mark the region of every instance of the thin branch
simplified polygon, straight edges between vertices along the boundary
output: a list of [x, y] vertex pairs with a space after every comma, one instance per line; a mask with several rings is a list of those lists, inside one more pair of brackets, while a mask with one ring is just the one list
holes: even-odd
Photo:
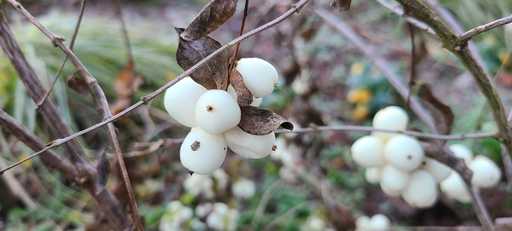
[[427, 32], [430, 34], [435, 35], [435, 32], [426, 24], [412, 17], [405, 15], [403, 9], [400, 5], [395, 3], [396, 4], [391, 3], [387, 0], [377, 0], [377, 2], [383, 6], [399, 16], [403, 17], [407, 22], [422, 30]]
[[284, 130], [280, 130], [276, 133], [306, 133], [311, 132], [332, 131], [336, 131], [341, 132], [345, 131], [366, 132], [376, 132], [391, 133], [407, 135], [416, 137], [421, 138], [433, 140], [454, 140], [477, 139], [481, 139], [486, 138], [497, 137], [498, 133], [494, 132], [471, 133], [467, 134], [454, 134], [446, 135], [434, 133], [428, 133], [413, 131], [392, 130], [384, 129], [379, 129], [371, 127], [366, 126], [348, 125], [333, 125], [331, 126], [322, 126], [303, 128], [296, 128], [292, 131]]
[[[65, 66], [68, 60], [68, 56], [66, 56], [63, 61], [57, 72], [51, 85], [41, 100], [36, 103], [37, 108], [39, 108], [46, 100], [49, 96], [53, 90]], [[82, 0], [80, 8], [80, 12], [74, 29], [69, 47], [70, 50], [73, 50], [75, 43], [80, 27], [83, 17], [85, 11], [86, 1], [87, 0]]]
[[[168, 88], [172, 86], [182, 79], [188, 76], [211, 59], [224, 51], [224, 50], [229, 48], [246, 39], [274, 26], [285, 20], [304, 7], [310, 0], [301, 0], [295, 4], [287, 11], [280, 16], [265, 24], [248, 32], [243, 35], [236, 38], [221, 47], [200, 61], [190, 68], [183, 72], [174, 79], [168, 82], [158, 89], [142, 97], [142, 99], [134, 104], [126, 108], [122, 111], [106, 119], [87, 128], [62, 138], [53, 140], [47, 144], [47, 146], [32, 154], [30, 154], [36, 156], [46, 151], [54, 148], [71, 141], [78, 137], [88, 133], [113, 122], [126, 115], [137, 108], [149, 102], [164, 92]], [[21, 164], [19, 161], [5, 169], [0, 170], [0, 174]]]
[[459, 41], [460, 43], [464, 43], [471, 39], [477, 35], [495, 28], [501, 26], [511, 23], [512, 23], [512, 15], [506, 17], [504, 17], [490, 22], [473, 28], [465, 32], [459, 36]]
[[132, 48], [126, 25], [123, 14], [122, 6], [120, 0], [115, 0], [114, 2], [117, 12], [117, 17], [121, 26], [121, 30], [125, 47], [127, 54], [127, 62], [130, 63], [134, 64], [134, 60]]
[[[104, 92], [101, 88], [97, 81], [76, 56], [70, 48], [66, 47], [62, 39], [49, 30], [34, 17], [19, 3], [15, 0], [7, 0], [16, 10], [23, 15], [46, 36], [52, 41], [54, 45], [61, 49], [75, 66], [87, 83], [92, 97], [96, 104], [98, 110], [102, 115], [104, 120], [109, 119], [112, 115], [109, 105]], [[144, 230], [138, 214], [138, 210], [135, 197], [123, 157], [122, 151], [119, 143], [114, 125], [111, 123], [107, 125], [111, 146], [112, 144], [122, 175], [122, 179], [128, 194], [130, 209], [131, 209], [132, 219], [138, 230]]]
[[412, 94], [412, 89], [416, 83], [416, 75], [417, 77], [416, 70], [416, 66], [417, 62], [416, 57], [416, 51], [415, 32], [414, 27], [411, 23], [407, 23], [409, 33], [410, 37], [411, 50], [410, 61], [410, 70], [408, 84], [408, 89], [409, 93], [406, 100], [406, 105], [409, 105], [410, 98]]

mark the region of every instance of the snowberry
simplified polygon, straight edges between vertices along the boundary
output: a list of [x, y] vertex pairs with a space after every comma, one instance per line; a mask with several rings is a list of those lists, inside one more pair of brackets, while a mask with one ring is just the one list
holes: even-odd
[[180, 161], [184, 167], [193, 172], [201, 174], [210, 174], [221, 166], [225, 158], [227, 151], [227, 145], [223, 136], [221, 135], [210, 134], [199, 128], [192, 128], [185, 138], [180, 149]]
[[234, 152], [245, 158], [257, 159], [266, 157], [272, 153], [274, 146], [276, 142], [275, 134], [271, 133], [266, 135], [253, 135], [245, 132], [237, 126], [224, 133], [228, 147]]
[[255, 97], [262, 97], [271, 94], [278, 79], [278, 73], [274, 66], [268, 62], [262, 59], [258, 58], [243, 58], [238, 61], [236, 68], [241, 75], [243, 79], [244, 84]]
[[473, 171], [472, 180], [471, 179], [472, 184], [478, 187], [487, 188], [496, 186], [499, 182], [501, 177], [501, 172], [497, 165], [493, 161], [488, 158], [484, 156], [478, 156], [473, 160], [472, 160], [468, 167]]
[[402, 193], [402, 196], [406, 202], [412, 206], [420, 208], [430, 207], [434, 204], [437, 199], [438, 195], [437, 187], [437, 183], [434, 177], [425, 170], [417, 170], [411, 174], [409, 182], [407, 186]]
[[386, 165], [382, 170], [381, 176], [380, 185], [383, 191], [387, 194], [391, 196], [398, 196], [403, 190], [406, 187], [409, 180], [409, 174], [406, 172], [400, 170], [390, 165]]
[[352, 157], [356, 163], [364, 167], [371, 167], [382, 166], [384, 163], [384, 154], [383, 156], [384, 145], [381, 140], [373, 136], [365, 136], [360, 138], [354, 142], [351, 148]]
[[424, 159], [424, 153], [423, 149], [420, 144], [417, 140], [411, 137], [404, 135], [398, 135], [391, 138], [388, 142], [385, 147], [385, 157], [388, 162], [395, 167], [404, 171], [411, 171], [417, 168], [421, 164]]
[[197, 101], [195, 109], [195, 118], [199, 127], [210, 133], [217, 134], [222, 133], [236, 126], [240, 122], [241, 114], [240, 108], [236, 101], [226, 91], [218, 90], [209, 90], [202, 95]]
[[207, 91], [204, 87], [197, 83], [189, 77], [186, 77], [175, 84], [166, 90], [164, 98], [164, 106], [167, 111], [173, 119], [182, 124], [189, 127], [193, 127], [196, 126], [195, 115], [195, 106], [197, 101], [201, 95]]
[[[399, 130], [405, 130], [407, 126], [408, 120], [408, 116], [405, 110], [400, 107], [396, 106], [389, 106], [385, 108], [378, 111], [375, 115], [373, 119], [373, 127], [378, 129]], [[374, 132], [375, 135], [381, 138], [385, 141], [394, 135], [394, 134], [382, 132]]]
[[183, 184], [185, 191], [193, 196], [202, 195], [206, 198], [211, 198], [214, 196], [213, 187], [213, 182], [211, 178], [209, 176], [205, 175], [196, 174], [194, 173], [185, 180]]
[[425, 160], [425, 164], [423, 168], [428, 172], [435, 178], [437, 182], [440, 182], [449, 177], [450, 174], [452, 170], [447, 166], [440, 162], [431, 158], [426, 158]]
[[375, 184], [379, 182], [381, 178], [381, 168], [375, 167], [371, 167], [373, 168], [367, 168], [365, 171], [365, 177], [368, 182], [371, 183]]
[[381, 231], [386, 231], [390, 229], [390, 223], [389, 219], [385, 216], [381, 214], [377, 214], [373, 216], [370, 221], [370, 230]]
[[466, 145], [458, 144], [453, 144], [449, 146], [449, 148], [454, 154], [457, 158], [465, 159], [464, 160], [467, 165], [469, 165], [473, 157], [473, 154], [470, 149], [465, 146]]
[[232, 186], [232, 192], [235, 197], [239, 198], [246, 199], [250, 198], [254, 196], [256, 190], [254, 182], [250, 180], [242, 178], [242, 179], [237, 180]]
[[360, 216], [362, 217], [358, 217], [356, 221], [356, 231], [366, 231], [371, 230], [371, 219], [369, 217], [365, 216]]
[[461, 202], [467, 203], [471, 201], [471, 196], [465, 183], [459, 174], [454, 171], [452, 171], [452, 172], [448, 178], [441, 182], [440, 187], [441, 191], [446, 194], [449, 198], [455, 199]]

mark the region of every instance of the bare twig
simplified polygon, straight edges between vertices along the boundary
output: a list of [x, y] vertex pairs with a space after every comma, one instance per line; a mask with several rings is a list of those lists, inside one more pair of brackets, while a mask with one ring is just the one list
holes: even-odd
[[407, 22], [422, 30], [427, 32], [430, 34], [435, 35], [434, 31], [426, 24], [412, 17], [405, 15], [403, 9], [400, 5], [395, 3], [396, 4], [391, 3], [387, 0], [377, 0], [378, 4], [379, 3], [384, 7], [388, 9], [399, 16], [403, 17]]
[[[142, 99], [134, 104], [126, 108], [122, 111], [102, 121], [87, 128], [65, 137], [58, 139], [56, 139], [48, 143], [47, 146], [32, 154], [30, 154], [36, 156], [46, 151], [54, 148], [71, 141], [78, 137], [88, 133], [113, 122], [129, 113], [135, 109], [149, 102], [164, 92], [168, 88], [172, 86], [182, 79], [188, 76], [201, 66], [217, 55], [221, 53], [226, 49], [231, 47], [242, 41], [276, 25], [285, 20], [304, 7], [310, 0], [300, 0], [280, 16], [265, 24], [248, 32], [243, 35], [236, 38], [221, 47], [181, 74], [158, 89], [142, 97]], [[21, 164], [23, 162], [18, 162], [5, 169], [0, 170], [0, 174]]]
[[409, 105], [410, 98], [412, 94], [412, 89], [416, 83], [416, 66], [417, 62], [416, 57], [416, 49], [415, 34], [414, 27], [411, 23], [407, 23], [409, 33], [410, 37], [411, 48], [410, 63], [410, 71], [408, 85], [408, 93], [409, 93], [406, 100], [406, 105]]
[[132, 48], [126, 25], [123, 14], [122, 6], [120, 0], [115, 0], [114, 2], [117, 12], [117, 17], [120, 23], [124, 42], [126, 51], [127, 53], [127, 59], [128, 63], [130, 63], [134, 64], [134, 61]]
[[[43, 25], [34, 17], [19, 3], [15, 0], [7, 0], [13, 7], [23, 15], [46, 36], [52, 41], [54, 45], [61, 49], [67, 56], [87, 83], [89, 87], [89, 90], [96, 104], [98, 110], [102, 115], [104, 120], [109, 119], [112, 115], [108, 102], [104, 93], [97, 81], [81, 62], [71, 49], [66, 46], [60, 36], [56, 35]], [[125, 185], [126, 190], [128, 194], [130, 209], [131, 207], [132, 220], [139, 230], [144, 230], [138, 214], [138, 210], [135, 198], [127, 170], [125, 165], [121, 148], [119, 143], [114, 125], [111, 123], [107, 125], [110, 141], [116, 155], [116, 159], [119, 165], [122, 175], [122, 179]]]
[[493, 137], [497, 137], [498, 134], [495, 132], [483, 132], [479, 133], [459, 134], [454, 134], [446, 135], [434, 133], [428, 133], [413, 131], [392, 130], [384, 129], [380, 129], [367, 126], [347, 125], [333, 125], [329, 126], [320, 126], [304, 128], [296, 128], [292, 131], [286, 130], [280, 130], [276, 133], [306, 133], [310, 132], [331, 131], [346, 131], [369, 132], [378, 132], [391, 133], [402, 134], [422, 138], [434, 140], [455, 140], [476, 139], [480, 139]]
[[459, 41], [460, 43], [464, 43], [476, 36], [482, 33], [495, 28], [501, 26], [511, 23], [512, 23], [512, 15], [506, 17], [504, 17], [490, 22], [473, 28], [465, 32], [459, 36]]
[[[53, 90], [65, 66], [68, 60], [68, 56], [66, 56], [63, 61], [56, 74], [52, 83], [50, 87], [46, 92], [42, 99], [36, 103], [37, 108], [39, 108], [46, 100], [49, 96]], [[70, 50], [73, 50], [75, 43], [80, 27], [83, 17], [85, 11], [86, 1], [87, 0], [82, 0], [80, 8], [80, 11], [71, 40], [69, 47]]]

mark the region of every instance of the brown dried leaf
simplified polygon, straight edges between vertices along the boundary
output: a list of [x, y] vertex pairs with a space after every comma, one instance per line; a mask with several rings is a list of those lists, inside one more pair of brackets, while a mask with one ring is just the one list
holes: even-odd
[[336, 8], [342, 11], [350, 10], [351, 0], [332, 0], [331, 2], [331, 6]]
[[257, 135], [265, 135], [275, 131], [281, 128], [289, 130], [293, 130], [293, 124], [283, 117], [282, 116], [270, 111], [251, 106], [244, 106], [240, 108], [242, 112], [241, 120], [238, 126], [244, 131], [250, 134]]
[[239, 72], [235, 69], [231, 72], [230, 81], [230, 83], [233, 87], [234, 88], [237, 95], [237, 100], [239, 105], [242, 106], [247, 106], [251, 104], [253, 100], [253, 96], [249, 90], [245, 85], [243, 81], [242, 77]]
[[418, 91], [418, 95], [423, 101], [425, 103], [429, 106], [431, 114], [432, 114], [436, 123], [438, 129], [440, 133], [446, 134], [450, 133], [453, 123], [454, 119], [454, 115], [450, 107], [435, 97], [429, 85], [423, 83], [423, 84], [419, 85]]
[[229, 19], [235, 13], [238, 0], [211, 0], [200, 12], [193, 20], [186, 29], [180, 36], [182, 39], [189, 41], [196, 40], [206, 36], [211, 32], [215, 30]]
[[[231, 52], [228, 48], [220, 54], [210, 60], [192, 73], [191, 76], [196, 82], [208, 89], [226, 89], [228, 82], [228, 65]], [[178, 49], [176, 55], [178, 64], [184, 69], [188, 69], [222, 46], [219, 42], [208, 36], [208, 37], [201, 38], [193, 41], [188, 41], [180, 38]], [[182, 33], [184, 29], [176, 28], [178, 33]]]
[[132, 97], [142, 82], [142, 78], [135, 73], [134, 68], [134, 64], [130, 61], [118, 74], [115, 80], [114, 85], [114, 89], [116, 94], [118, 98], [123, 98]]
[[87, 94], [89, 89], [86, 80], [77, 72], [76, 72], [72, 74], [67, 78], [67, 82], [68, 87], [72, 89], [82, 95]]

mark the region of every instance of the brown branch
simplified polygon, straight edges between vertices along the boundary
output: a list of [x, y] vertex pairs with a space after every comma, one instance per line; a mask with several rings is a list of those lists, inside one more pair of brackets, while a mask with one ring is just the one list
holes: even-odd
[[[66, 46], [60, 36], [56, 35], [43, 25], [34, 17], [19, 3], [15, 0], [7, 0], [11, 5], [31, 22], [35, 26], [59, 48], [63, 51], [77, 69], [77, 70], [85, 80], [88, 85], [90, 93], [96, 104], [97, 109], [102, 115], [104, 120], [109, 119], [112, 115], [108, 102], [104, 93], [94, 76], [88, 71], [71, 49]], [[133, 190], [126, 167], [120, 145], [117, 136], [115, 126], [111, 123], [107, 125], [110, 141], [116, 155], [116, 159], [119, 165], [126, 190], [128, 194], [130, 209], [131, 209], [132, 219], [138, 230], [143, 230], [143, 226], [139, 218], [137, 205]]]
[[[66, 151], [78, 173], [78, 177], [82, 179], [78, 182], [88, 189], [100, 206], [109, 216], [109, 221], [113, 226], [123, 230], [130, 225], [122, 214], [118, 201], [97, 181], [97, 173], [93, 167], [83, 159], [84, 154], [79, 144], [75, 141], [69, 143], [65, 145]], [[24, 83], [28, 93], [32, 98], [35, 103], [41, 100], [44, 94], [44, 90], [39, 79], [34, 71], [27, 61], [13, 36], [2, 10], [0, 12], [0, 45], [18, 73], [20, 78]], [[57, 110], [55, 105], [50, 100], [46, 100], [39, 109], [48, 126], [53, 137], [63, 137], [70, 136], [71, 132], [64, 122]], [[56, 44], [63, 41], [56, 36], [52, 41]], [[43, 145], [32, 150], [39, 150], [47, 148]], [[20, 5], [15, 5], [19, 10]]]
[[116, 9], [117, 13], [117, 17], [121, 26], [121, 30], [125, 47], [127, 54], [127, 62], [133, 64], [134, 64], [134, 60], [132, 48], [126, 25], [123, 14], [122, 6], [120, 0], [115, 0], [114, 2]]
[[[36, 103], [37, 108], [39, 108], [46, 100], [49, 96], [53, 90], [65, 66], [68, 60], [68, 56], [66, 56], [63, 61], [56, 74], [52, 83], [50, 87], [41, 100]], [[72, 50], [73, 50], [75, 43], [80, 27], [83, 17], [85, 11], [86, 1], [87, 0], [82, 0], [80, 8], [80, 12], [75, 27], [69, 47], [71, 51]]]
[[405, 15], [405, 14], [402, 7], [398, 4], [393, 4], [386, 0], [377, 0], [377, 2], [383, 6], [399, 16], [403, 17], [407, 22], [413, 25], [417, 28], [427, 32], [430, 34], [435, 35], [434, 31], [426, 24], [412, 17]]
[[459, 36], [459, 42], [464, 43], [471, 39], [475, 36], [495, 28], [501, 26], [511, 23], [512, 23], [512, 15], [509, 16], [505, 17], [504, 17], [490, 22], [473, 28], [465, 32]]
[[[30, 155], [36, 156], [44, 152], [69, 142], [80, 136], [81, 136], [97, 129], [113, 122], [129, 113], [139, 107], [150, 102], [152, 100], [164, 92], [168, 88], [172, 86], [182, 79], [188, 76], [211, 59], [221, 53], [225, 50], [248, 38], [253, 36], [280, 23], [304, 7], [310, 0], [300, 0], [280, 16], [267, 23], [248, 32], [243, 35], [236, 38], [221, 47], [188, 69], [183, 72], [174, 79], [168, 82], [158, 89], [142, 97], [142, 99], [134, 104], [126, 108], [122, 111], [116, 114], [111, 117], [82, 130], [65, 137], [58, 139], [56, 139], [48, 143], [46, 147]], [[10, 169], [21, 164], [22, 163], [18, 162], [8, 168]], [[0, 175], [4, 172], [9, 169], [0, 170]]]

